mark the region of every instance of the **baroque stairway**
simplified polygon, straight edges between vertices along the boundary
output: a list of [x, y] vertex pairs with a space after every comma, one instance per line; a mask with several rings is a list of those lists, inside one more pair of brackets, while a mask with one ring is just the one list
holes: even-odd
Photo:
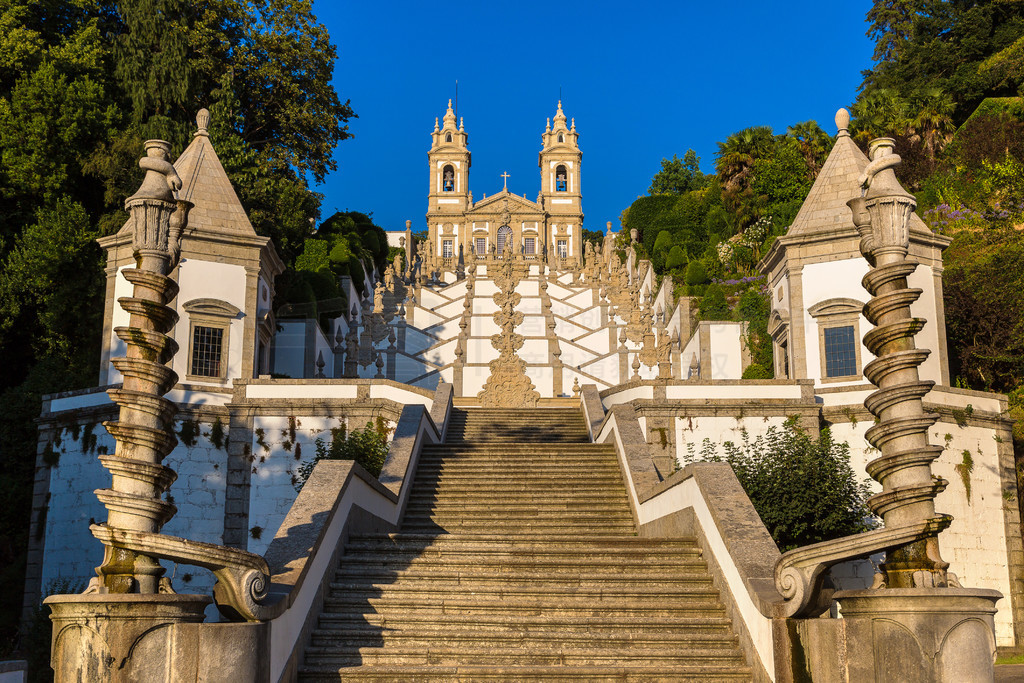
[[700, 552], [692, 539], [658, 540], [637, 537], [613, 446], [590, 444], [582, 414], [576, 409], [454, 409], [446, 442], [423, 451], [400, 533], [351, 536], [307, 650], [300, 680], [481, 681], [566, 680], [696, 681], [750, 681], [752, 676]]

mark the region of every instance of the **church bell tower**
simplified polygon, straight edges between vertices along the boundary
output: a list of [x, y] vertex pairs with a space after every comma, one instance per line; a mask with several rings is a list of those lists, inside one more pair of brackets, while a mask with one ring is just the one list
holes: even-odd
[[443, 118], [443, 125], [439, 125], [436, 119], [432, 137], [432, 145], [428, 154], [430, 182], [428, 221], [432, 215], [450, 213], [461, 215], [471, 204], [468, 185], [471, 156], [467, 146], [468, 137], [461, 123], [456, 128], [456, 117], [449, 99], [447, 110]]
[[567, 126], [560, 99], [553, 123], [549, 120], [542, 138], [543, 146], [539, 154], [539, 165], [541, 172], [541, 188], [539, 201], [549, 216], [549, 228], [548, 243], [569, 257], [576, 257], [582, 253], [582, 231], [583, 215], [581, 203], [581, 166], [582, 154], [578, 145], [578, 136], [574, 120]]

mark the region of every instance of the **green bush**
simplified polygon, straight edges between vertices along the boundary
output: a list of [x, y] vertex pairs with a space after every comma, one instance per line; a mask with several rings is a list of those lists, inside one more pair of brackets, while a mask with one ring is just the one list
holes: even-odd
[[715, 321], [728, 320], [730, 317], [730, 312], [729, 305], [722, 287], [716, 283], [709, 285], [700, 301], [699, 308], [699, 319], [705, 321]]
[[699, 285], [708, 283], [709, 279], [705, 267], [701, 261], [694, 259], [688, 264], [685, 272], [684, 279], [687, 285]]
[[361, 262], [357, 259], [354, 258], [349, 261], [349, 274], [355, 288], [360, 295], [364, 294], [366, 289], [365, 276], [365, 272]]
[[742, 375], [742, 379], [758, 380], [763, 379], [773, 379], [773, 374], [766, 367], [758, 363], [753, 363], [744, 370]]
[[309, 238], [304, 241], [304, 246], [303, 253], [296, 258], [295, 265], [295, 270], [316, 272], [321, 270], [330, 266], [331, 260], [329, 255], [331, 251], [331, 245], [328, 241], [315, 238]]
[[353, 460], [375, 477], [379, 477], [389, 449], [388, 437], [389, 431], [382, 419], [378, 419], [378, 423], [375, 427], [373, 422], [367, 422], [365, 428], [346, 433], [345, 426], [331, 430], [332, 438], [329, 447], [322, 438], [317, 438], [315, 443], [316, 454], [313, 460], [303, 462], [298, 468], [294, 485], [297, 491], [301, 490], [318, 462], [325, 459], [334, 460]]
[[[677, 245], [672, 247], [665, 261], [665, 267], [670, 270], [682, 267], [687, 264], [686, 256], [682, 248]], [[687, 272], [690, 270], [687, 266]]]
[[725, 462], [731, 465], [755, 509], [782, 552], [806, 545], [863, 532], [876, 526], [865, 502], [870, 492], [867, 481], [858, 481], [850, 463], [849, 444], [834, 441], [828, 429], [822, 430], [817, 441], [801, 430], [788, 425], [781, 430], [774, 428], [752, 441], [745, 434], [741, 445], [730, 442], [723, 443], [724, 455], [719, 455], [716, 446], [706, 439], [699, 454], [690, 446], [684, 462]]

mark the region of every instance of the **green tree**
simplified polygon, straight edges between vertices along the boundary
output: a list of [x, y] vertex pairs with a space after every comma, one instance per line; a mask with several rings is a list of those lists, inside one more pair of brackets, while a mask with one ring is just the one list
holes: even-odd
[[693, 149], [688, 149], [681, 160], [674, 153], [671, 160], [664, 158], [661, 163], [661, 169], [652, 179], [651, 185], [648, 191], [648, 195], [669, 194], [682, 194], [694, 190], [701, 189], [706, 183], [706, 177], [700, 170], [699, 166], [700, 160]]
[[874, 528], [875, 523], [865, 503], [870, 491], [866, 482], [858, 481], [851, 466], [848, 443], [834, 441], [829, 429], [822, 430], [816, 441], [798, 428], [788, 425], [780, 430], [772, 426], [765, 435], [752, 440], [745, 435], [741, 444], [725, 442], [720, 456], [715, 445], [706, 439], [699, 454], [691, 449], [685, 458], [686, 462], [726, 462], [731, 466], [765, 526], [782, 552], [802, 546], [855, 534]]

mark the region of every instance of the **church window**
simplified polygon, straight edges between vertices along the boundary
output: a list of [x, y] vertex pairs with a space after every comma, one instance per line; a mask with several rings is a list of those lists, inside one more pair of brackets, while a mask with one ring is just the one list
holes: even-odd
[[454, 253], [453, 246], [453, 240], [449, 239], [444, 239], [442, 246], [442, 255], [444, 258], [448, 258], [452, 257]]
[[567, 174], [565, 166], [559, 165], [556, 169], [556, 191], [563, 192], [567, 191]]
[[512, 235], [512, 231], [510, 227], [506, 225], [502, 225], [497, 232], [497, 255], [499, 256], [503, 255], [505, 247]]
[[861, 374], [859, 326], [863, 303], [852, 298], [834, 298], [817, 303], [806, 310], [816, 320], [819, 332], [820, 375], [823, 382], [857, 380]]
[[475, 239], [475, 247], [477, 256], [482, 256], [486, 255], [487, 245], [487, 239], [483, 237], [479, 237]]
[[450, 143], [453, 139], [451, 133], [447, 133], [446, 136], [446, 142]]
[[525, 254], [529, 255], [533, 255], [536, 253], [535, 248], [535, 238], [531, 237], [527, 237], [524, 241], [525, 245]]
[[845, 326], [828, 328], [823, 329], [824, 338], [825, 360], [826, 371], [825, 376], [831, 378], [857, 376], [857, 360], [855, 331], [852, 325]]
[[557, 139], [559, 143], [563, 143], [564, 141], [564, 135], [560, 133]]
[[190, 324], [187, 377], [195, 380], [226, 379], [228, 367], [228, 340], [231, 320], [241, 317], [241, 310], [226, 301], [209, 298], [201, 298], [188, 301], [181, 306], [188, 315]]
[[201, 377], [211, 377], [218, 378], [223, 376], [222, 367], [223, 334], [224, 329], [197, 325], [193, 329], [190, 374]]
[[563, 239], [559, 239], [557, 242], [557, 253], [559, 258], [567, 258], [568, 256], [567, 240]]
[[448, 192], [453, 192], [455, 189], [454, 168], [450, 165], [446, 165], [443, 170], [443, 191]]

